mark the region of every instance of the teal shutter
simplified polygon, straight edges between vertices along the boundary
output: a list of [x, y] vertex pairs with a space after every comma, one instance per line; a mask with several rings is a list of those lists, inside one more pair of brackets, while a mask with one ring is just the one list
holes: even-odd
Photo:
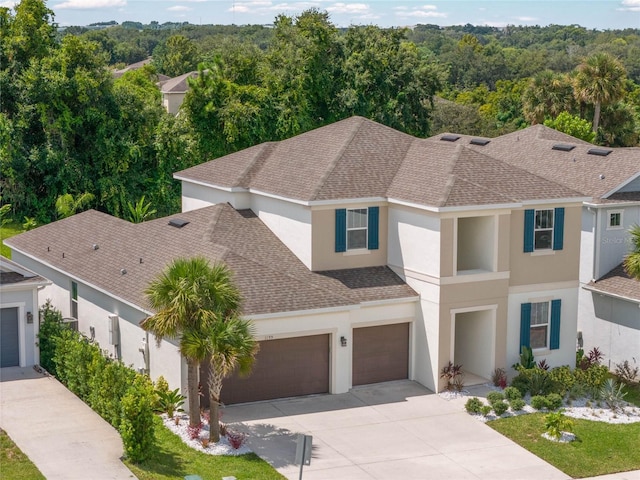
[[530, 347], [530, 337], [531, 315], [531, 303], [522, 303], [521, 306], [521, 317], [520, 340], [520, 344], [518, 347], [518, 351], [520, 352], [522, 346]]
[[564, 218], [565, 209], [562, 207], [558, 208], [555, 208], [554, 216], [553, 237], [553, 250], [563, 250]]
[[561, 308], [561, 299], [556, 299], [551, 301], [551, 318], [550, 341], [550, 349], [554, 350], [560, 348], [560, 330]]
[[534, 251], [534, 223], [535, 211], [532, 209], [527, 209], [524, 213], [524, 251], [525, 253]]
[[377, 250], [379, 247], [379, 207], [368, 207], [368, 250]]
[[335, 252], [346, 252], [346, 209], [335, 209]]

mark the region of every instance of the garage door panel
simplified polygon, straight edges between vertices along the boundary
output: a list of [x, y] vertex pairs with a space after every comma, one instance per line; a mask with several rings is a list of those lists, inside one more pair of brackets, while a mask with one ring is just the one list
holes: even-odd
[[0, 309], [0, 367], [4, 367], [19, 366], [19, 333], [18, 310], [17, 306], [12, 308], [4, 308]]
[[273, 399], [322, 393], [327, 393], [329, 389], [329, 334], [264, 341], [260, 342], [260, 348], [251, 375], [245, 378], [235, 375], [224, 381], [221, 397], [224, 404], [229, 404]]
[[353, 371], [352, 382], [354, 386], [403, 379], [408, 378], [409, 340], [409, 323], [358, 328], [353, 330]]

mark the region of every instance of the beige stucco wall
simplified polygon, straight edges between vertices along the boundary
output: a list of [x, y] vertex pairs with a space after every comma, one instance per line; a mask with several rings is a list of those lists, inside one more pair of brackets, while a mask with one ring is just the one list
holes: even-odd
[[175, 93], [164, 93], [164, 91], [162, 95], [163, 99], [163, 106], [167, 112], [174, 115], [178, 113], [180, 107], [183, 102], [187, 92]]
[[[510, 261], [510, 282], [511, 286], [557, 282], [577, 280], [580, 256], [581, 206], [565, 206], [564, 233], [563, 250], [549, 250], [527, 253], [523, 253], [524, 233], [524, 209], [514, 210], [511, 216]], [[549, 206], [538, 206], [538, 208], [551, 208], [563, 205], [551, 205]]]
[[312, 252], [311, 271], [318, 271], [387, 265], [388, 207], [379, 204], [355, 205], [344, 204], [338, 208], [359, 208], [379, 206], [379, 248], [375, 250], [360, 250], [335, 253], [335, 208], [312, 209]]
[[440, 246], [441, 256], [440, 277], [448, 277], [453, 275], [454, 267], [454, 257], [455, 245], [454, 226], [455, 218], [445, 218], [441, 220], [440, 227]]

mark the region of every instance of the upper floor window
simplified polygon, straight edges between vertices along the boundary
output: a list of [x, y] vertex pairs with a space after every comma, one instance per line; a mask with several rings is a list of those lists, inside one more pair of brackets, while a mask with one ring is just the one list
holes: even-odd
[[607, 228], [608, 230], [622, 229], [623, 227], [622, 218], [623, 214], [622, 210], [611, 210], [607, 212], [608, 219]]
[[348, 250], [359, 250], [363, 249], [374, 250], [379, 248], [379, 207], [370, 207], [366, 208], [344, 209], [336, 209], [335, 214], [335, 252], [344, 252]]
[[524, 252], [532, 252], [538, 250], [563, 250], [564, 224], [564, 217], [565, 209], [561, 207], [552, 209], [541, 209], [537, 210], [531, 209], [525, 210], [524, 215]]
[[76, 282], [72, 282], [71, 285], [71, 317], [75, 319], [78, 319], [78, 286]]

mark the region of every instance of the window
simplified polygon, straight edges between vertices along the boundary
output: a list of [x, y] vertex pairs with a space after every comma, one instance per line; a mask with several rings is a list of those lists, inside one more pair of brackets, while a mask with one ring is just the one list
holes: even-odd
[[560, 336], [561, 302], [560, 298], [549, 301], [528, 303], [521, 304], [521, 318], [520, 339], [519, 352], [522, 346], [526, 346], [535, 349], [541, 349], [548, 348], [552, 350], [560, 349]]
[[379, 247], [379, 207], [375, 207], [348, 209], [337, 209], [335, 212], [335, 252], [345, 252], [348, 250], [377, 250]]
[[608, 221], [607, 228], [612, 230], [617, 229], [623, 229], [622, 216], [623, 213], [621, 209], [616, 211], [607, 211], [608, 217]]
[[563, 250], [564, 226], [564, 217], [565, 209], [561, 207], [553, 209], [542, 209], [538, 210], [530, 209], [524, 211], [524, 252], [533, 252], [537, 250]]
[[531, 306], [530, 341], [530, 347], [533, 349], [547, 348], [549, 320], [549, 302], [543, 302], [541, 303], [532, 303]]
[[552, 247], [554, 213], [552, 209], [546, 210], [536, 210], [535, 213], [534, 242], [534, 250], [547, 249], [551, 249]]
[[71, 317], [75, 319], [78, 319], [78, 287], [76, 282], [72, 282], [71, 287]]
[[367, 208], [362, 209], [347, 209], [347, 250], [362, 249], [367, 248]]

